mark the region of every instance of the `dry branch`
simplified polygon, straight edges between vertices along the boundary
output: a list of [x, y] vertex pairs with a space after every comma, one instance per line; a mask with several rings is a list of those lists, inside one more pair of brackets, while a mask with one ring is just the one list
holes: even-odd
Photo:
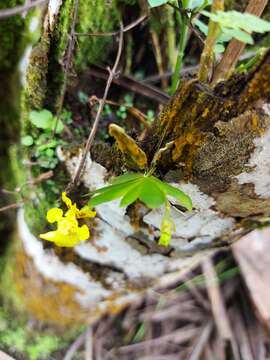
[[[121, 33], [121, 29], [116, 31], [103, 33], [98, 32], [90, 33], [75, 33], [76, 36], [99, 36], [103, 37], [120, 35]], [[147, 19], [148, 19], [148, 14], [145, 14], [143, 15], [131, 23], [123, 27], [123, 33], [127, 32], [138, 26], [140, 24]]]
[[17, 6], [13, 8], [6, 9], [0, 10], [0, 19], [3, 19], [27, 12], [36, 7], [40, 5], [42, 5], [48, 3], [49, 0], [37, 0], [35, 1], [25, 5]]

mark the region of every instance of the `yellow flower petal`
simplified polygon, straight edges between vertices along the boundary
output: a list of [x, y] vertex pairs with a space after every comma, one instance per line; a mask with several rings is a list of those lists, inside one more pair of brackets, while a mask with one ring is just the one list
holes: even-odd
[[95, 217], [96, 213], [96, 212], [91, 210], [89, 206], [84, 206], [83, 208], [79, 210], [78, 214], [75, 216], [78, 218], [90, 218]]
[[47, 219], [49, 223], [53, 223], [60, 220], [63, 216], [63, 212], [62, 209], [58, 208], [50, 208], [52, 209], [48, 210], [47, 215]]
[[62, 192], [62, 200], [66, 205], [69, 209], [71, 209], [73, 205], [72, 206], [72, 202], [71, 199], [67, 197], [66, 192]]
[[86, 240], [90, 237], [90, 233], [87, 225], [80, 226], [77, 219], [82, 218], [90, 218], [95, 216], [97, 214], [91, 210], [89, 206], [85, 206], [80, 210], [78, 209], [76, 204], [72, 204], [70, 197], [69, 199], [64, 191], [62, 194], [62, 199], [68, 208], [64, 215], [62, 210], [58, 208], [54, 208], [50, 209], [47, 213], [47, 219], [50, 223], [57, 222], [57, 229], [40, 235], [40, 238], [54, 243], [58, 246], [63, 247], [72, 247], [76, 245], [82, 241]]
[[71, 212], [70, 216], [62, 218], [58, 223], [58, 229], [63, 235], [72, 233], [76, 233], [76, 232], [78, 228], [78, 222], [75, 217]]
[[55, 242], [56, 245], [60, 247], [73, 247], [79, 243], [80, 241], [77, 234], [72, 234], [61, 237], [63, 236], [58, 236]]
[[58, 235], [57, 231], [52, 231], [42, 234], [39, 235], [41, 239], [47, 240], [48, 241], [55, 242], [57, 240], [58, 236]]
[[88, 228], [87, 225], [82, 225], [84, 226], [79, 227], [77, 231], [78, 236], [80, 241], [82, 241], [86, 240], [90, 237], [90, 233]]

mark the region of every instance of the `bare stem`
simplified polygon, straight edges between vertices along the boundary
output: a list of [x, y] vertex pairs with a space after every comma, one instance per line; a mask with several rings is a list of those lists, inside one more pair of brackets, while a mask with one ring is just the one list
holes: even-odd
[[112, 69], [108, 68], [109, 74], [106, 85], [103, 98], [100, 102], [99, 106], [93, 126], [90, 133], [80, 162], [74, 177], [72, 181], [68, 186], [67, 191], [69, 191], [73, 188], [77, 186], [83, 173], [86, 160], [91, 147], [95, 137], [98, 127], [101, 115], [108, 95], [109, 90], [113, 80], [117, 73], [117, 69], [121, 56], [123, 45], [123, 27], [122, 23], [120, 24], [121, 28], [119, 42], [118, 51], [116, 59], [114, 65]]
[[[205, 43], [203, 51], [201, 56], [198, 77], [199, 81], [203, 82], [207, 82], [210, 72], [213, 67], [214, 61], [214, 49], [218, 35], [220, 30], [219, 25], [210, 19], [208, 29], [208, 34]], [[211, 12], [214, 13], [218, 11], [224, 11], [224, 0], [214, 0], [212, 5]]]
[[[98, 32], [88, 33], [75, 33], [76, 36], [95, 36], [100, 37], [115, 36], [120, 34], [122, 30], [118, 30], [116, 31], [102, 33]], [[148, 14], [143, 14], [143, 15], [131, 23], [127, 25], [123, 28], [123, 33], [127, 32], [131, 30], [140, 24], [147, 19], [148, 19]]]
[[[177, 20], [180, 26], [180, 36], [178, 54], [174, 72], [172, 78], [172, 83], [170, 91], [171, 95], [174, 94], [178, 86], [180, 78], [181, 69], [182, 69], [184, 53], [186, 45], [188, 32], [188, 20], [186, 16], [188, 16], [185, 14], [181, 15], [181, 13], [177, 11], [176, 16]], [[189, 4], [189, 0], [185, 0], [187, 1], [183, 1], [183, 9], [187, 9]]]
[[[234, 70], [239, 59], [246, 45], [246, 44], [235, 39], [232, 39], [227, 47], [225, 52], [213, 75], [212, 85], [215, 85], [219, 81], [224, 80], [230, 76]], [[245, 12], [258, 16], [261, 16], [269, 0], [250, 0]]]
[[10, 17], [29, 11], [33, 8], [37, 7], [39, 5], [45, 4], [50, 0], [38, 0], [34, 2], [32, 2], [29, 4], [18, 6], [11, 8], [0, 10], [0, 19], [4, 19]]
[[21, 205], [22, 204], [14, 203], [9, 205], [8, 205], [0, 208], [0, 212], [9, 211], [7, 210], [15, 209], [19, 208]]

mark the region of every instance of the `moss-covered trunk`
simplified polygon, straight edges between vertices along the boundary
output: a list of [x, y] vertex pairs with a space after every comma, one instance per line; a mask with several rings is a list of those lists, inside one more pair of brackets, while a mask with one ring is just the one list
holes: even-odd
[[[19, 120], [20, 86], [19, 73], [17, 67], [24, 48], [25, 42], [27, 35], [23, 36], [25, 29], [25, 20], [18, 16], [0, 21], [0, 41], [1, 45], [0, 58], [0, 123], [1, 130], [0, 151], [0, 189], [14, 190], [16, 183], [12, 175], [11, 160], [11, 146], [15, 144], [19, 141], [20, 124]], [[7, 232], [11, 230], [15, 214], [10, 212], [2, 212], [0, 223], [1, 242], [7, 241]], [[3, 0], [0, 5], [0, 9], [14, 6], [24, 3], [20, 0]], [[1, 192], [0, 201], [0, 208], [8, 205], [13, 199]]]

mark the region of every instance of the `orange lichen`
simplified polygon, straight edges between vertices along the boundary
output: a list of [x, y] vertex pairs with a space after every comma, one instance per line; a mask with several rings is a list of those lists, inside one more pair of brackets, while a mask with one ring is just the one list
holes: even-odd
[[210, 111], [209, 112], [209, 108], [205, 108], [204, 113], [203, 111], [202, 115], [203, 118], [207, 117]]
[[267, 99], [270, 95], [270, 64], [268, 63], [269, 59], [269, 54], [265, 59], [263, 64], [259, 68], [252, 79], [248, 84], [239, 101], [239, 105], [241, 109], [245, 109], [251, 105], [251, 106], [257, 101], [261, 99]]
[[191, 128], [188, 133], [183, 133], [183, 135], [179, 137], [175, 140], [175, 147], [172, 154], [172, 157], [175, 162], [178, 161], [184, 161], [185, 163], [185, 171], [190, 172], [192, 168], [193, 160], [194, 155], [195, 155], [199, 145], [202, 141], [204, 137], [204, 136], [199, 130], [195, 128]]
[[135, 140], [128, 135], [126, 133], [124, 129], [119, 126], [115, 124], [111, 124], [109, 128], [109, 132], [110, 136], [114, 137], [117, 143], [118, 148], [126, 159], [129, 165], [137, 167], [142, 170], [147, 166], [147, 159], [146, 155], [142, 149], [138, 146]]
[[[16, 296], [20, 301], [24, 309], [38, 320], [58, 328], [65, 329], [67, 327], [77, 327], [83, 324], [89, 324], [106, 314], [116, 314], [130, 304], [130, 301], [124, 301], [119, 305], [119, 298], [124, 295], [120, 292], [114, 291], [111, 296], [107, 297], [101, 308], [98, 303], [92, 305], [87, 308], [82, 307], [76, 300], [75, 295], [81, 292], [79, 289], [69, 284], [61, 282], [56, 282], [46, 278], [38, 272], [31, 258], [27, 256], [22, 248], [18, 248], [15, 257], [16, 269], [13, 273], [12, 280], [15, 286]], [[142, 291], [139, 289], [130, 288], [130, 291], [136, 293]]]
[[22, 251], [18, 251], [16, 255], [16, 270], [14, 273], [14, 278], [16, 291], [28, 312], [36, 317], [38, 320], [61, 327], [70, 326], [77, 326], [85, 322], [86, 311], [82, 309], [75, 299], [75, 294], [79, 292], [75, 287], [61, 282], [57, 283], [44, 278], [36, 269], [31, 258], [27, 257]]

